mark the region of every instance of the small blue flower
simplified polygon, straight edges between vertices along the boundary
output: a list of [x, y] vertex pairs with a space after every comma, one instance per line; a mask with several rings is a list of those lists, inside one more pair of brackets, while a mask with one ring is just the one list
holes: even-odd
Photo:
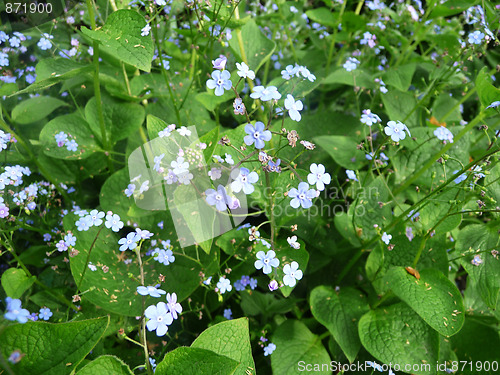
[[301, 114], [298, 112], [303, 109], [303, 105], [301, 101], [299, 100], [295, 101], [294, 97], [292, 95], [288, 94], [286, 99], [284, 100], [284, 104], [285, 108], [290, 112], [288, 112], [291, 119], [298, 122], [301, 120]]
[[236, 63], [236, 65], [238, 70], [237, 75], [243, 78], [247, 78], [251, 80], [254, 80], [255, 78], [255, 73], [251, 70], [249, 68], [246, 63], [242, 62], [240, 65], [240, 63]]
[[[348, 179], [356, 181], [358, 181], [357, 176], [356, 178], [356, 173], [352, 170], [346, 170], [346, 174], [348, 178]], [[367, 154], [366, 156], [368, 156]], [[370, 158], [369, 160], [371, 160]]]
[[277, 159], [275, 163], [271, 160], [270, 159], [268, 163], [266, 169], [268, 172], [272, 172], [281, 173], [281, 169], [280, 165], [281, 161], [280, 159]]
[[207, 203], [212, 206], [215, 206], [218, 211], [225, 211], [231, 203], [230, 199], [224, 186], [218, 185], [217, 191], [213, 189], [208, 189], [205, 191]]
[[254, 290], [257, 286], [257, 279], [253, 278], [250, 278], [249, 285], [252, 290]]
[[231, 77], [230, 72], [226, 70], [222, 71], [216, 70], [212, 72], [212, 79], [206, 82], [206, 86], [210, 89], [215, 89], [215, 96], [221, 96], [224, 94], [224, 90], [230, 90], [232, 86]]
[[299, 189], [293, 188], [288, 192], [288, 196], [292, 198], [290, 204], [293, 208], [297, 208], [301, 206], [305, 209], [311, 208], [312, 204], [312, 199], [316, 197], [316, 191], [312, 189], [309, 189], [309, 184], [305, 182], [300, 182], [298, 188]]
[[175, 260], [175, 256], [173, 256], [173, 252], [169, 249], [167, 250], [156, 248], [152, 255], [154, 256], [154, 260], [155, 260], [162, 264], [167, 265], [172, 264]]
[[312, 163], [310, 167], [310, 173], [307, 177], [308, 182], [312, 185], [316, 184], [316, 189], [319, 191], [323, 191], [326, 185], [330, 184], [331, 180], [331, 177], [329, 173], [325, 173], [325, 169], [324, 165], [320, 164]]
[[387, 245], [389, 245], [391, 238], [392, 240], [392, 235], [388, 234], [385, 232], [384, 232], [381, 239], [382, 239], [383, 242]]
[[87, 217], [89, 222], [89, 225], [92, 226], [100, 226], [103, 222], [102, 218], [105, 216], [105, 213], [101, 211], [95, 209], [91, 211]]
[[137, 292], [141, 295], [145, 296], [150, 295], [151, 297], [155, 297], [158, 298], [167, 293], [165, 291], [161, 289], [157, 289], [157, 287], [153, 286], [138, 286], [137, 288]]
[[256, 255], [256, 256], [258, 260], [255, 261], [254, 265], [257, 270], [262, 269], [264, 274], [268, 274], [272, 272], [272, 268], [275, 267], [274, 268], [278, 267], [280, 263], [278, 259], [276, 258], [276, 254], [274, 250], [270, 250], [266, 253], [263, 252], [265, 251], [259, 251]]
[[220, 55], [216, 60], [212, 60], [213, 68], [219, 70], [224, 70], [227, 63], [227, 59], [224, 55]]
[[453, 135], [450, 130], [442, 126], [441, 126], [434, 131], [434, 135], [440, 140], [441, 140], [445, 143], [448, 142], [453, 143]]
[[224, 318], [228, 319], [226, 320], [231, 320], [232, 318], [232, 312], [230, 308], [226, 309], [225, 309], [223, 313]]
[[75, 140], [70, 140], [72, 141], [66, 142], [66, 147], [68, 151], [76, 152], [78, 147], [78, 145]]
[[399, 121], [397, 122], [393, 121], [389, 121], [384, 129], [385, 134], [391, 137], [391, 138], [394, 142], [398, 142], [401, 140], [405, 139], [406, 135], [405, 130], [407, 129], [405, 125]]
[[182, 306], [177, 301], [177, 297], [176, 293], [167, 293], [166, 299], [169, 310], [172, 315], [174, 319], [177, 319], [179, 314], [183, 311]]
[[495, 108], [500, 106], [500, 101], [496, 101], [492, 102], [488, 107], [487, 105], [486, 109], [491, 108]]
[[253, 184], [257, 182], [259, 178], [257, 173], [253, 171], [251, 172], [246, 168], [243, 167], [238, 170], [233, 170], [233, 174], [235, 172], [239, 174], [237, 176], [231, 184], [231, 188], [233, 192], [238, 193], [242, 190], [246, 195], [250, 194], [254, 192], [255, 188]]
[[141, 36], [148, 36], [150, 32], [151, 28], [151, 27], [148, 22], [141, 30]]
[[121, 251], [132, 250], [136, 248], [137, 247], [137, 243], [141, 238], [139, 234], [135, 232], [131, 232], [125, 237], [127, 238], [121, 238], [118, 242], [118, 244], [123, 245], [118, 249]]
[[357, 69], [357, 68], [360, 63], [360, 61], [355, 58], [351, 57], [349, 57], [343, 66], [344, 68], [347, 72], [351, 72], [353, 70]]
[[229, 292], [232, 290], [232, 285], [230, 284], [230, 280], [225, 278], [226, 277], [220, 277], [220, 278], [217, 284], [217, 287], [220, 293], [220, 294], [224, 294], [226, 291]]
[[50, 309], [46, 307], [39, 309], [39, 318], [44, 320], [46, 321], [50, 319], [50, 318], [53, 314], [50, 310]]
[[296, 284], [296, 280], [301, 280], [303, 276], [303, 272], [299, 269], [299, 264], [295, 261], [294, 260], [291, 264], [287, 264], [283, 267], [283, 271], [285, 275], [283, 278], [283, 282], [285, 286], [294, 287]]
[[260, 99], [263, 101], [278, 100], [281, 98], [281, 94], [280, 94], [275, 86], [270, 86], [266, 87], [262, 86], [254, 86], [253, 91], [250, 95], [251, 98], [256, 99]]
[[269, 343], [264, 349], [264, 356], [268, 356], [272, 354], [276, 348], [276, 345], [272, 343]]
[[77, 227], [78, 232], [79, 231], [87, 231], [90, 229], [91, 225], [90, 221], [88, 216], [86, 216], [81, 218], [75, 223]]
[[156, 330], [157, 336], [163, 336], [167, 333], [169, 324], [172, 324], [173, 320], [172, 314], [168, 310], [168, 306], [164, 302], [160, 302], [156, 305], [152, 305], [147, 308], [144, 313], [145, 317], [150, 320], [145, 325], [150, 332]]
[[71, 246], [75, 246], [76, 242], [76, 237], [71, 233], [67, 233], [69, 234], [65, 235], [64, 240], [66, 244], [66, 246], [70, 247]]
[[381, 122], [381, 120], [379, 116], [374, 113], [370, 112], [372, 111], [368, 109], [364, 109], [360, 121], [368, 126], [372, 126], [374, 124]]
[[105, 224], [106, 228], [110, 229], [114, 232], [118, 232], [122, 227], [123, 229], [124, 224], [121, 220], [118, 214], [109, 214], [109, 212], [107, 216], [106, 214], [106, 220]]
[[14, 321], [16, 320], [20, 323], [26, 323], [30, 315], [29, 311], [27, 309], [23, 309], [21, 305], [21, 299], [13, 299], [8, 297], [4, 300], [7, 304], [6, 312], [3, 317], [8, 320]]
[[485, 34], [480, 31], [476, 30], [468, 35], [468, 40], [470, 44], [474, 44], [478, 45], [482, 43], [483, 38], [485, 37]]
[[[467, 177], [465, 173], [463, 173], [454, 180], [455, 184], [458, 184], [467, 179]], [[456, 174], [460, 171], [458, 170], [456, 170], [452, 173], [455, 174]]]
[[261, 149], [265, 147], [265, 142], [270, 141], [272, 136], [271, 132], [269, 130], [265, 130], [265, 126], [261, 121], [257, 121], [254, 126], [251, 124], [247, 124], [245, 127], [245, 131], [248, 135], [244, 136], [244, 143], [249, 146], [255, 143], [255, 147], [258, 149]]

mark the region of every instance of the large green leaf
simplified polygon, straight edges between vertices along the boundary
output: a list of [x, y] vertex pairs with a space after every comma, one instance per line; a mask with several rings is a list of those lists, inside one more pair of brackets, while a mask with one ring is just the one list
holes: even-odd
[[[107, 96], [103, 96], [102, 99], [104, 123], [107, 136], [113, 144], [122, 139], [124, 139], [137, 132], [143, 123], [145, 114], [144, 107], [138, 104], [121, 102], [115, 100]], [[101, 131], [96, 100], [94, 96], [87, 104], [85, 108], [85, 117], [89, 124], [91, 129], [98, 140], [101, 140]]]
[[248, 326], [248, 318], [241, 318], [219, 323], [207, 329], [200, 334], [192, 344], [190, 348], [197, 348], [209, 350], [219, 355], [227, 357], [239, 363], [234, 373], [234, 375], [247, 375], [247, 370], [254, 371], [255, 365], [252, 356]]
[[[495, 309], [500, 296], [500, 260], [498, 256], [494, 256], [491, 251], [496, 250], [500, 239], [498, 232], [498, 223], [492, 225], [476, 224], [465, 227], [459, 233], [456, 244], [456, 250], [463, 255], [460, 261], [462, 265], [476, 285], [481, 297], [490, 308]], [[475, 255], [479, 255], [483, 263], [476, 266], [471, 263]], [[467, 250], [472, 249], [472, 251]]]
[[326, 150], [335, 161], [339, 165], [347, 169], [353, 169], [353, 170], [361, 168], [366, 160], [364, 152], [356, 148], [358, 143], [354, 138], [343, 136], [332, 135], [330, 136], [322, 136], [316, 137], [312, 140]]
[[413, 75], [416, 69], [416, 63], [410, 63], [398, 66], [387, 71], [384, 77], [384, 81], [386, 84], [394, 87], [400, 91], [403, 92], [407, 91], [411, 83]]
[[393, 267], [386, 275], [384, 279], [386, 284], [400, 299], [408, 304], [424, 321], [441, 334], [447, 337], [454, 335], [460, 330], [464, 322], [464, 317], [465, 313], [464, 304], [460, 292], [457, 288], [446, 276], [436, 269], [425, 269], [420, 271], [420, 280], [410, 274], [402, 267]]
[[141, 30], [145, 27], [147, 23], [144, 17], [134, 10], [121, 9], [115, 12], [111, 13], [103, 27], [96, 30], [90, 30], [86, 27], [82, 27], [82, 33], [92, 39], [101, 43], [104, 51], [126, 63], [136, 67], [147, 72], [151, 71], [151, 62], [153, 58], [154, 50], [154, 46], [151, 36], [141, 36]]
[[[273, 374], [278, 375], [284, 375], [301, 374], [299, 363], [312, 364], [326, 364], [330, 363], [330, 357], [328, 353], [321, 342], [320, 338], [312, 333], [302, 322], [295, 320], [285, 320], [276, 330], [272, 338], [272, 342], [277, 346], [271, 357], [271, 362]], [[316, 371], [315, 374], [332, 374], [327, 370]]]
[[7, 296], [16, 299], [20, 298], [23, 294], [35, 281], [35, 276], [28, 277], [24, 270], [16, 268], [10, 268], [2, 274], [1, 281], [2, 286]]
[[361, 346], [358, 334], [358, 322], [362, 315], [368, 312], [369, 308], [366, 297], [358, 291], [352, 288], [343, 288], [338, 292], [327, 286], [318, 286], [311, 292], [310, 301], [312, 314], [320, 323], [327, 327], [330, 332], [343, 351], [350, 362], [354, 361]]
[[329, 9], [325, 7], [318, 7], [320, 8], [313, 9], [306, 11], [307, 17], [313, 21], [325, 26], [329, 26], [333, 28], [335, 27], [338, 18], [336, 13]]
[[72, 60], [64, 58], [50, 58], [46, 59], [42, 59], [36, 67], [36, 73], [37, 77], [35, 83], [20, 91], [11, 95], [16, 95], [24, 93], [38, 92], [55, 84], [83, 74], [93, 70], [93, 66], [88, 64], [87, 65], [75, 62]]
[[343, 68], [338, 68], [338, 69], [329, 74], [322, 82], [322, 84], [341, 84], [353, 86], [369, 88], [372, 88], [376, 85], [370, 75], [363, 70], [359, 69], [353, 70], [349, 72]]
[[[249, 20], [241, 29], [241, 33], [243, 42], [243, 46], [249, 68], [254, 71], [257, 72], [260, 67], [270, 58], [276, 47], [276, 43], [265, 36], [256, 24], [254, 20]], [[237, 37], [233, 37], [229, 42], [229, 46], [231, 47], [239, 61], [243, 61], [243, 57], [240, 48]]]
[[[480, 101], [481, 105], [484, 107], [489, 106], [492, 102], [500, 100], [500, 89], [496, 88], [491, 82], [491, 75], [488, 71], [488, 67], [484, 67], [480, 72], [477, 77], [475, 83]], [[497, 112], [493, 109], [488, 109], [492, 114]]]
[[68, 105], [64, 101], [54, 98], [46, 96], [38, 96], [23, 101], [14, 108], [12, 112], [12, 120], [19, 124], [29, 124], [41, 120], [50, 114], [59, 107]]
[[69, 374], [87, 355], [101, 338], [109, 322], [109, 317], [100, 318], [76, 322], [61, 323], [57, 324], [42, 322], [31, 322], [24, 324], [18, 324], [5, 328], [0, 334], [0, 350], [4, 358], [8, 358], [12, 352], [19, 350], [23, 357], [21, 361], [12, 366], [16, 375], [30, 375]]
[[155, 375], [186, 374], [209, 375], [229, 375], [238, 374], [237, 370], [240, 364], [235, 360], [223, 355], [221, 355], [209, 350], [198, 348], [180, 347], [168, 353], [167, 353], [163, 361], [159, 363], [155, 371]]
[[[498, 367], [492, 367], [494, 361], [500, 362], [500, 352], [498, 349], [500, 346], [500, 340], [498, 330], [494, 328], [480, 323], [468, 317], [465, 321], [463, 328], [459, 333], [451, 338], [452, 349], [456, 352], [459, 361], [465, 361], [459, 363], [458, 373], [465, 375], [473, 375], [480, 374], [491, 375], [498, 374]], [[489, 365], [487, 369], [486, 361]]]
[[97, 375], [95, 374], [104, 375], [133, 375], [133, 373], [128, 366], [123, 361], [116, 357], [111, 355], [103, 355], [94, 360], [86, 365], [80, 370], [77, 373], [77, 375]]
[[[402, 121], [411, 128], [419, 125], [419, 121], [418, 110], [416, 110], [410, 115], [411, 112], [417, 104], [415, 97], [411, 92], [402, 92], [398, 90], [389, 90], [386, 94], [382, 95], [382, 101], [390, 119], [394, 121]], [[406, 119], [409, 114], [410, 118]]]
[[[100, 149], [95, 140], [94, 136], [90, 130], [87, 122], [77, 114], [71, 114], [57, 117], [45, 125], [40, 134], [40, 140], [44, 153], [49, 156], [60, 159], [84, 159], [89, 157]], [[58, 147], [55, 137], [61, 131], [68, 134], [68, 140], [74, 140], [78, 144], [77, 151], [68, 151], [66, 146]]]
[[[368, 352], [377, 359], [387, 364], [392, 363], [392, 366], [399, 365], [401, 370], [407, 373], [428, 375], [437, 373], [435, 364], [438, 359], [439, 345], [438, 333], [428, 325], [409, 307], [404, 302], [370, 311], [359, 320], [359, 334], [361, 342]], [[407, 364], [420, 366], [404, 370]], [[428, 368], [422, 368], [423, 365], [428, 365]]]

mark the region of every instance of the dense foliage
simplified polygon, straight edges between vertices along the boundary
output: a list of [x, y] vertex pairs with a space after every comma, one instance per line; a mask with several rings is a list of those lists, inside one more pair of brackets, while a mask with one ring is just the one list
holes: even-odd
[[[495, 374], [500, 366], [500, 157], [500, 90], [495, 87], [500, 74], [499, 7], [491, 1], [469, 0], [321, 1], [123, 0], [72, 2], [64, 14], [48, 22], [27, 27], [13, 23], [0, 26], [0, 277], [0, 365], [7, 374], [262, 374], [329, 373]], [[13, 13], [12, 2], [2, 2], [0, 11]]]

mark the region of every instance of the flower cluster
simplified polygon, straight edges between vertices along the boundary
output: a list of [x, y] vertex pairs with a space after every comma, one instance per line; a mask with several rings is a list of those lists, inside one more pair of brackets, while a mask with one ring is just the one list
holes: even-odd
[[57, 146], [60, 147], [66, 146], [66, 149], [69, 151], [76, 152], [78, 147], [78, 143], [73, 139], [70, 139], [73, 137], [69, 134], [67, 134], [62, 131], [55, 135], [55, 139], [57, 143]]

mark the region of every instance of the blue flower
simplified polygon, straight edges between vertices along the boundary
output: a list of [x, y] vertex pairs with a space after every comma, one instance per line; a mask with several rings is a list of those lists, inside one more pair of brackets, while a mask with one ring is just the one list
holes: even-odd
[[126, 187], [128, 188], [124, 190], [125, 195], [128, 197], [132, 196], [136, 187], [136, 185], [134, 184], [130, 184]]
[[217, 191], [213, 189], [208, 189], [205, 191], [207, 203], [212, 206], [215, 206], [218, 211], [225, 211], [231, 203], [230, 199], [224, 186], [218, 185]]
[[[463, 173], [454, 180], [455, 184], [458, 184], [467, 179], [467, 177], [465, 173]], [[453, 173], [453, 174], [457, 174], [458, 171], [459, 173], [459, 170], [455, 170]]]
[[156, 330], [157, 336], [163, 336], [167, 333], [169, 324], [172, 324], [173, 320], [172, 314], [168, 310], [168, 306], [164, 302], [160, 302], [156, 305], [152, 305], [147, 308], [144, 313], [145, 317], [150, 320], [145, 325], [150, 332]]
[[265, 125], [262, 122], [258, 121], [255, 123], [255, 127], [251, 124], [247, 124], [245, 127], [245, 131], [248, 135], [244, 136], [244, 143], [249, 146], [255, 143], [255, 148], [260, 149], [264, 148], [266, 142], [271, 140], [272, 135], [270, 131], [265, 129]]
[[242, 62], [240, 65], [240, 63], [236, 63], [236, 65], [238, 70], [237, 75], [243, 78], [247, 78], [251, 80], [254, 80], [255, 78], [255, 73], [251, 70], [249, 68], [246, 63]]
[[[346, 174], [348, 178], [348, 179], [356, 181], [358, 181], [357, 176], [356, 178], [356, 173], [352, 170], [346, 170]], [[367, 154], [366, 156], [368, 156]], [[369, 160], [371, 160], [370, 158]]]
[[148, 36], [150, 32], [151, 28], [151, 27], [148, 22], [141, 30], [141, 36]]
[[206, 82], [206, 86], [210, 89], [215, 89], [215, 96], [221, 96], [224, 94], [224, 90], [230, 90], [232, 86], [231, 77], [230, 73], [226, 70], [222, 71], [216, 70], [212, 72], [212, 79]]
[[121, 238], [118, 242], [118, 244], [123, 245], [118, 249], [121, 251], [132, 250], [136, 248], [137, 247], [137, 243], [141, 238], [139, 234], [135, 232], [130, 232], [127, 236], [126, 238]]
[[167, 250], [156, 248], [154, 252], [153, 251], [154, 259], [155, 260], [162, 264], [167, 265], [172, 264], [175, 260], [175, 256], [173, 256], [173, 252], [169, 249]]
[[81, 218], [75, 223], [77, 227], [78, 232], [79, 231], [87, 231], [89, 230], [91, 226], [90, 221], [88, 216], [86, 216]]
[[182, 306], [177, 301], [177, 297], [176, 293], [167, 293], [166, 299], [169, 310], [172, 315], [174, 319], [177, 319], [179, 314], [183, 311]]
[[9, 60], [7, 53], [1, 52], [0, 53], [0, 67], [5, 67], [9, 66], [10, 63]]
[[351, 57], [349, 57], [343, 66], [346, 71], [349, 72], [356, 69], [360, 63], [360, 61], [355, 58]]
[[66, 244], [68, 247], [73, 246], [75, 246], [76, 242], [76, 237], [71, 234], [73, 233], [67, 233], [69, 234], [65, 235], [64, 240]]
[[256, 99], [260, 99], [263, 101], [278, 100], [281, 98], [281, 94], [280, 94], [275, 86], [263, 87], [265, 86], [255, 86], [252, 93], [250, 95], [251, 98]]
[[145, 296], [150, 295], [151, 297], [155, 297], [157, 298], [162, 297], [160, 296], [167, 293], [165, 291], [161, 289], [157, 289], [157, 287], [153, 286], [138, 286], [137, 288], [137, 292], [141, 295]]
[[406, 136], [405, 129], [406, 131], [406, 125], [405, 125], [399, 121], [397, 122], [393, 121], [389, 121], [384, 129], [385, 134], [391, 137], [391, 139], [395, 142], [399, 142], [399, 141], [404, 139]]
[[107, 216], [106, 214], [106, 220], [105, 224], [106, 228], [110, 229], [114, 232], [118, 232], [122, 227], [123, 229], [124, 224], [121, 220], [118, 214], [110, 214], [109, 212]]
[[264, 349], [264, 356], [268, 356], [272, 354], [276, 348], [276, 345], [272, 343], [269, 343]]
[[4, 316], [5, 319], [13, 321], [17, 320], [20, 323], [26, 323], [30, 315], [29, 311], [27, 309], [23, 309], [21, 305], [21, 299], [13, 299], [8, 296], [5, 300], [7, 304], [7, 310]]
[[46, 321], [50, 319], [50, 318], [53, 314], [50, 310], [50, 309], [46, 307], [39, 309], [39, 318], [44, 320]]
[[303, 273], [299, 268], [298, 270], [299, 264], [295, 261], [294, 260], [291, 264], [287, 264], [283, 267], [283, 271], [285, 275], [283, 279], [284, 286], [285, 285], [290, 287], [294, 287], [296, 285], [296, 281], [301, 279], [303, 275]]
[[385, 232], [384, 232], [381, 239], [382, 239], [383, 242], [387, 245], [389, 245], [391, 238], [392, 240], [392, 235], [388, 234]]
[[224, 55], [220, 55], [216, 60], [212, 60], [213, 68], [219, 70], [224, 70], [227, 63], [227, 59]]
[[245, 113], [245, 106], [241, 98], [236, 98], [233, 103], [234, 113], [236, 115], [244, 115]]
[[223, 313], [224, 318], [228, 319], [226, 320], [231, 320], [232, 318], [232, 312], [230, 308], [226, 309], [225, 309]]
[[295, 101], [294, 97], [292, 95], [288, 94], [286, 99], [284, 100], [284, 104], [285, 108], [290, 112], [288, 112], [291, 119], [298, 122], [301, 120], [301, 114], [298, 112], [303, 109], [303, 105], [301, 101], [299, 100]]
[[360, 121], [368, 126], [372, 126], [374, 124], [381, 122], [381, 120], [379, 116], [371, 112], [372, 111], [368, 109], [364, 109]]
[[325, 189], [325, 184], [328, 185], [331, 181], [331, 177], [329, 173], [325, 173], [325, 167], [321, 164], [312, 163], [310, 167], [310, 173], [307, 177], [308, 182], [312, 185], [316, 184], [317, 190], [322, 191]]
[[78, 147], [78, 145], [75, 140], [70, 140], [72, 141], [66, 142], [66, 147], [68, 151], [76, 152]]
[[91, 211], [87, 217], [89, 222], [89, 225], [92, 226], [100, 226], [103, 222], [102, 218], [105, 216], [105, 213], [101, 211], [95, 209]]
[[485, 34], [480, 31], [476, 30], [468, 35], [468, 40], [470, 44], [476, 44], [478, 45], [482, 43], [482, 40], [485, 36]]
[[434, 135], [440, 140], [444, 141], [445, 144], [448, 140], [451, 143], [453, 143], [453, 135], [450, 130], [442, 126], [441, 126], [434, 131]]
[[488, 107], [487, 105], [486, 109], [491, 108], [495, 108], [500, 106], [500, 101], [496, 101], [492, 102]]
[[233, 170], [233, 174], [234, 172], [238, 173], [237, 177], [235, 179], [231, 184], [231, 188], [233, 192], [238, 193], [242, 190], [246, 195], [250, 194], [254, 192], [255, 188], [253, 184], [257, 182], [259, 178], [257, 173], [253, 171], [251, 172], [246, 168], [243, 167], [239, 169], [239, 172], [237, 170]]
[[224, 294], [226, 291], [228, 292], [232, 290], [232, 285], [230, 284], [230, 280], [229, 280], [224, 277], [220, 277], [220, 278], [217, 284], [217, 287], [220, 293], [220, 294]]
[[316, 191], [312, 189], [309, 189], [309, 185], [305, 182], [300, 182], [297, 189], [293, 188], [288, 192], [288, 196], [292, 198], [290, 204], [293, 208], [297, 208], [300, 206], [305, 209], [311, 208], [312, 204], [312, 199], [316, 197]]
[[252, 290], [254, 290], [257, 286], [257, 279], [253, 278], [250, 278], [249, 285]]
[[264, 274], [268, 274], [272, 272], [272, 268], [275, 267], [274, 268], [278, 267], [280, 263], [278, 259], [276, 258], [276, 254], [274, 250], [270, 250], [266, 253], [263, 252], [265, 251], [259, 251], [255, 256], [259, 259], [255, 261], [254, 265], [257, 270], [262, 269]]

